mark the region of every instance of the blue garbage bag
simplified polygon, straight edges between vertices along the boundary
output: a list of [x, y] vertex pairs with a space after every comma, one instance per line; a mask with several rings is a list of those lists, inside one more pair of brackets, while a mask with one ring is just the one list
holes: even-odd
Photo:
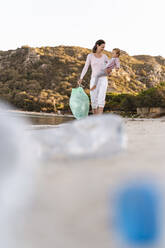
[[80, 119], [84, 118], [84, 117], [88, 116], [89, 110], [89, 98], [87, 94], [84, 91], [82, 87], [77, 87], [79, 88], [73, 88], [71, 94], [69, 102], [69, 105], [73, 114], [75, 118], [79, 120]]

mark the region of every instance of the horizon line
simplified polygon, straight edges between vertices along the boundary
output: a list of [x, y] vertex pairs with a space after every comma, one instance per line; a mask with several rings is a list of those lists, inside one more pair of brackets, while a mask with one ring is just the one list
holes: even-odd
[[[46, 46], [31, 46], [27, 44], [25, 45], [23, 45], [14, 49], [14, 48], [2, 50], [0, 48], [0, 52], [4, 52], [16, 50], [24, 47], [35, 48], [33, 49], [38, 48], [43, 48], [50, 47], [48, 48], [63, 47], [77, 47], [86, 49], [91, 50], [93, 49], [91, 48], [73, 45], [65, 45], [49, 46], [50, 45]], [[120, 50], [124, 52], [130, 56], [132, 57], [137, 56], [146, 56], [157, 57], [161, 57], [165, 59], [165, 57], [164, 56], [159, 54], [159, 55], [142, 54], [139, 53], [139, 54], [130, 55], [129, 53], [124, 50], [120, 49]], [[110, 51], [105, 49], [105, 51], [110, 52], [112, 51]]]

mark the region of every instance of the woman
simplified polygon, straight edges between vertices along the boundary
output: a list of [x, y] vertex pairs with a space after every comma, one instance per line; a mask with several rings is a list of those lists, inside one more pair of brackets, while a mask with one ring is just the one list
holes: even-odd
[[90, 65], [91, 65], [92, 71], [90, 83], [90, 93], [92, 109], [93, 114], [102, 114], [104, 109], [106, 92], [107, 91], [108, 81], [107, 76], [105, 76], [99, 77], [97, 85], [98, 86], [94, 86], [96, 76], [104, 69], [105, 69], [106, 65], [108, 62], [108, 57], [104, 54], [103, 53], [105, 46], [105, 41], [103, 40], [98, 40], [93, 48], [93, 52], [89, 54], [88, 55], [78, 83], [80, 85]]

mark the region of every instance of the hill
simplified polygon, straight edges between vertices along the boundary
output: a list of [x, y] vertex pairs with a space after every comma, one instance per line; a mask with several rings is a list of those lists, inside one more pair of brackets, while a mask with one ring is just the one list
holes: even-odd
[[[4, 51], [0, 51], [0, 97], [10, 102], [15, 106], [23, 110], [36, 111], [50, 112], [59, 110], [68, 111], [68, 103], [72, 87], [76, 87], [77, 80], [79, 77], [85, 62], [87, 54], [92, 51], [88, 49], [79, 47], [64, 46], [50, 47], [32, 48], [27, 46], [23, 46], [15, 50]], [[159, 56], [155, 57], [145, 55], [133, 56], [129, 56], [126, 52], [122, 51], [120, 59], [121, 61], [121, 69], [117, 72], [113, 72], [109, 79], [108, 92], [136, 94], [142, 90], [158, 85], [161, 82], [165, 81], [165, 59]], [[90, 69], [84, 79], [84, 84], [87, 94], [89, 91]], [[106, 50], [105, 52], [110, 59], [111, 53]]]

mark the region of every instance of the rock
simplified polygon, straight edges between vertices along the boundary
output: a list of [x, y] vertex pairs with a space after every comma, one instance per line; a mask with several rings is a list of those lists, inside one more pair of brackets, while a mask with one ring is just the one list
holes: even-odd
[[26, 68], [30, 65], [35, 63], [36, 62], [40, 60], [40, 55], [36, 53], [36, 51], [34, 49], [30, 48], [28, 48], [28, 55], [27, 53], [26, 58], [23, 64], [24, 64], [25, 68]]
[[161, 107], [150, 107], [152, 108], [146, 107], [142, 107], [144, 108], [137, 108], [137, 114], [141, 117], [147, 117], [152, 118], [159, 117], [165, 115], [165, 108]]

